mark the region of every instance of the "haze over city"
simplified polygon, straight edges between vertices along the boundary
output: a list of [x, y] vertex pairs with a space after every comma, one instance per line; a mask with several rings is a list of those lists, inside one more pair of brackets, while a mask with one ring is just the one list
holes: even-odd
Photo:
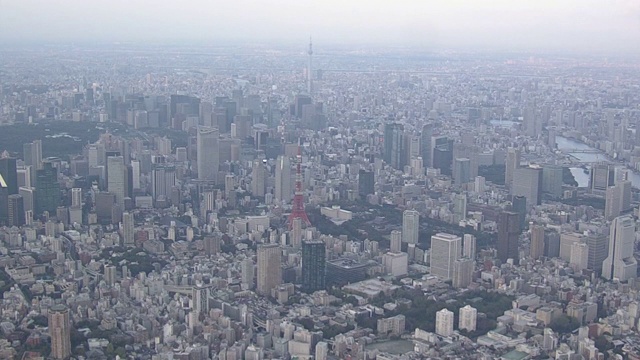
[[240, 42], [293, 44], [312, 34], [321, 43], [335, 45], [351, 44], [482, 50], [587, 52], [623, 54], [637, 52], [640, 47], [640, 2], [632, 0], [562, 0], [488, 1], [484, 0], [422, 1], [409, 0], [389, 1], [290, 0], [258, 1], [253, 0], [219, 1], [194, 0], [180, 1], [122, 0], [110, 1], [54, 0], [2, 0], [0, 4], [0, 40], [14, 44], [22, 42], [98, 42], [209, 43]]

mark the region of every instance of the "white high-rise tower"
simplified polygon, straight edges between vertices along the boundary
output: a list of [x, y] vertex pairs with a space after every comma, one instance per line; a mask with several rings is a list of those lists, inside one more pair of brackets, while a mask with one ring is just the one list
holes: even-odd
[[603, 265], [602, 276], [607, 279], [613, 280], [615, 277], [621, 281], [625, 281], [631, 278], [635, 278], [637, 270], [637, 263], [633, 255], [634, 251], [635, 235], [635, 224], [633, 218], [628, 215], [616, 217], [613, 221], [610, 228], [609, 247], [609, 256], [604, 260]]
[[307, 84], [309, 96], [313, 95], [312, 94], [312, 53], [313, 55], [311, 36], [310, 38], [308, 54], [308, 59], [307, 80]]
[[454, 316], [453, 312], [449, 311], [448, 309], [444, 308], [436, 313], [436, 329], [435, 331], [438, 335], [446, 337], [453, 335], [454, 325], [453, 327], [454, 320]]
[[461, 256], [462, 241], [460, 237], [455, 235], [444, 233], [437, 233], [431, 237], [431, 250], [430, 254], [431, 274], [446, 280], [452, 279], [454, 274], [454, 264]]

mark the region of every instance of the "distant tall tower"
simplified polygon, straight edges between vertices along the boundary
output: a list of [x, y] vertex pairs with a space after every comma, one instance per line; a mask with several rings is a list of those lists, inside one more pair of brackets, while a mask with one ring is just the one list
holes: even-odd
[[312, 94], [312, 53], [313, 55], [312, 46], [312, 40], [310, 36], [309, 48], [308, 53], [308, 59], [307, 80], [307, 89], [310, 97]]
[[296, 173], [295, 192], [292, 211], [288, 218], [289, 227], [293, 229], [293, 219], [299, 218], [307, 225], [311, 225], [310, 221], [306, 213], [304, 205], [304, 196], [302, 184], [302, 177], [301, 168], [302, 158], [300, 148], [298, 145], [298, 152], [296, 164]]
[[48, 312], [48, 324], [51, 341], [51, 358], [56, 359], [67, 359], [71, 354], [70, 331], [71, 330], [69, 309], [63, 305], [53, 305]]

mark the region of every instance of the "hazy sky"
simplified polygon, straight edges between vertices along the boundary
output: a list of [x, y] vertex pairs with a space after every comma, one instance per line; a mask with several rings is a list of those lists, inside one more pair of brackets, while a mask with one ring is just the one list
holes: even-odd
[[170, 42], [187, 40], [212, 42], [216, 40], [253, 40], [260, 42], [277, 40], [289, 43], [305, 43], [311, 34], [316, 44], [361, 44], [410, 45], [418, 47], [486, 48], [542, 51], [559, 49], [603, 52], [640, 51], [640, 0], [315, 0], [30, 0], [0, 0], [0, 41], [139, 41]]

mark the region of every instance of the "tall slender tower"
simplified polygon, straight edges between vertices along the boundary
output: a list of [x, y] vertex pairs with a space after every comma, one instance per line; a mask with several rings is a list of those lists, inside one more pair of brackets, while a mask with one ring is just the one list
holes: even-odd
[[310, 39], [308, 53], [308, 59], [307, 80], [307, 84], [309, 96], [312, 96], [312, 53], [313, 55], [312, 46], [312, 40], [310, 36]]
[[295, 192], [292, 211], [288, 218], [288, 223], [291, 230], [293, 227], [294, 219], [299, 218], [307, 225], [311, 225], [310, 221], [306, 213], [304, 205], [304, 198], [302, 182], [301, 166], [302, 160], [301, 154], [300, 145], [298, 145], [298, 154], [296, 160], [296, 173]]

